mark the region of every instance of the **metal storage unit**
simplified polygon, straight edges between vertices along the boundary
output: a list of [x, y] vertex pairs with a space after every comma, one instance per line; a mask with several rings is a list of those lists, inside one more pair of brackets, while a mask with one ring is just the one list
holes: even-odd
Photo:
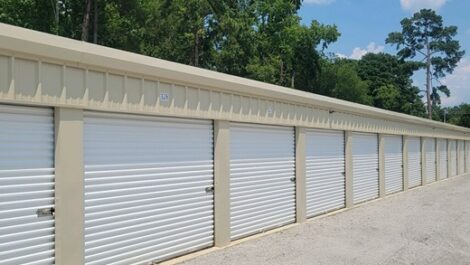
[[425, 138], [424, 142], [425, 152], [425, 159], [426, 167], [425, 165], [426, 173], [426, 183], [431, 183], [436, 181], [436, 155], [435, 151], [436, 143], [434, 138]]
[[404, 190], [403, 189], [403, 151], [402, 136], [394, 136], [388, 135], [384, 137], [384, 155], [385, 161], [384, 165], [385, 169], [385, 189], [387, 194], [388, 194]]
[[439, 153], [439, 158], [440, 174], [440, 178], [443, 179], [448, 177], [447, 174], [448, 174], [447, 169], [448, 160], [447, 145], [447, 140], [445, 139], [438, 139]]
[[464, 173], [465, 171], [465, 146], [464, 141], [458, 141], [458, 146], [459, 144], [458, 151], [458, 173], [459, 175]]
[[455, 140], [449, 140], [450, 147], [451, 151], [450, 157], [451, 161], [450, 160], [451, 172], [451, 177], [456, 176], [457, 174], [457, 144]]
[[377, 198], [379, 195], [378, 148], [378, 139], [377, 134], [353, 133], [352, 136], [352, 157], [353, 163], [352, 167], [353, 173], [353, 200], [354, 204]]
[[312, 217], [326, 212], [345, 207], [345, 165], [344, 132], [340, 131], [312, 130], [308, 130], [306, 134], [306, 198], [307, 216]]
[[408, 164], [407, 168], [408, 172], [408, 187], [411, 188], [416, 187], [422, 184], [422, 173], [421, 150], [421, 141], [419, 137], [410, 137], [407, 139], [408, 143]]
[[54, 242], [54, 219], [53, 215], [55, 174], [54, 163], [54, 130], [53, 111], [48, 109], [0, 105], [0, 264], [5, 265], [30, 264], [54, 264], [55, 249]]
[[232, 123], [230, 134], [230, 218], [231, 239], [235, 239], [276, 227], [295, 221], [295, 142], [294, 128], [290, 127], [271, 126], [236, 123]]
[[162, 118], [141, 116], [86, 112], [84, 120], [85, 205], [85, 264], [91, 265], [106, 264], [147, 264], [153, 261], [158, 261], [213, 245], [213, 130], [211, 121]]

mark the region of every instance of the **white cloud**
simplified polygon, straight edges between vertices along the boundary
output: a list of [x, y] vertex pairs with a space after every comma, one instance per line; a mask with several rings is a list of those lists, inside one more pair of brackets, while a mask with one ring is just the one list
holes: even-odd
[[470, 57], [466, 57], [461, 60], [459, 64], [455, 69], [453, 73], [442, 80], [442, 83], [448, 86], [452, 95], [448, 98], [444, 96], [441, 96], [443, 106], [450, 106], [457, 105], [463, 103], [470, 103]]
[[321, 5], [327, 5], [332, 3], [336, 1], [334, 0], [304, 0], [303, 2], [304, 4]]
[[400, 3], [403, 10], [408, 11], [417, 11], [424, 8], [428, 8], [436, 10], [443, 6], [448, 0], [400, 0]]
[[365, 54], [370, 53], [379, 53], [383, 51], [384, 50], [384, 46], [380, 45], [378, 45], [374, 42], [370, 42], [366, 48], [362, 48], [358, 47], [354, 48], [349, 58], [354, 59], [361, 59]]

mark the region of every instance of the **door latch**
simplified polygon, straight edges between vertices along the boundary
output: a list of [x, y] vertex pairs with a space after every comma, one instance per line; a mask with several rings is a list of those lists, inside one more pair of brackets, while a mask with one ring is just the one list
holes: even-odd
[[205, 189], [206, 193], [213, 193], [214, 191], [214, 187], [206, 187]]
[[55, 210], [55, 208], [54, 207], [50, 207], [48, 208], [43, 208], [37, 209], [36, 213], [37, 215], [37, 217], [41, 217], [54, 216]]

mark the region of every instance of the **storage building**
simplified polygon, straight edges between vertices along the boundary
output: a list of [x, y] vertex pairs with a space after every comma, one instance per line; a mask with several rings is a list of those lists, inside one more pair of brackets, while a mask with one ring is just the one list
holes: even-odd
[[232, 241], [288, 224], [304, 221], [309, 218], [419, 186], [469, 172], [469, 129], [219, 73], [11, 26], [0, 24], [0, 264], [30, 264], [87, 265], [156, 263], [206, 248], [227, 245]]

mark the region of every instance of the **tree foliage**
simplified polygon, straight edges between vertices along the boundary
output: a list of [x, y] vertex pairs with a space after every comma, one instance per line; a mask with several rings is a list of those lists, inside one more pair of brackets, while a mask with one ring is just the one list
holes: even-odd
[[[421, 59], [421, 66], [425, 69], [426, 75], [426, 88], [428, 111], [429, 118], [432, 118], [432, 108], [433, 104], [440, 104], [440, 92], [447, 96], [451, 95], [449, 89], [444, 85], [440, 84], [439, 79], [445, 77], [447, 74], [452, 73], [457, 64], [463, 56], [465, 52], [460, 47], [459, 41], [454, 39], [457, 33], [457, 27], [453, 26], [444, 26], [443, 18], [434, 11], [430, 9], [422, 9], [410, 18], [406, 18], [401, 21], [402, 32], [393, 32], [389, 34], [386, 43], [393, 44], [399, 49], [398, 56], [403, 59], [411, 59], [416, 58]], [[433, 87], [432, 83], [433, 78], [438, 85]]]
[[369, 90], [368, 83], [360, 78], [358, 74], [358, 64], [356, 60], [342, 59], [337, 58], [332, 60], [324, 61], [322, 67], [322, 71], [317, 82], [318, 84], [313, 92], [324, 95], [342, 99], [362, 104], [372, 105], [372, 98], [368, 92]]
[[[386, 54], [367, 54], [360, 60], [342, 59], [326, 54], [325, 49], [338, 40], [341, 34], [335, 25], [326, 25], [314, 20], [309, 23], [302, 23], [298, 13], [302, 0], [0, 0], [0, 22], [7, 23], [72, 38], [95, 42], [102, 45], [208, 69], [338, 98], [350, 101], [419, 116], [425, 116], [425, 108], [418, 88], [412, 85], [411, 77], [415, 71], [425, 66], [422, 62], [408, 61], [426, 52], [425, 48], [429, 47], [433, 76], [437, 79], [451, 72], [463, 54], [458, 43], [454, 39], [456, 27], [443, 27], [442, 18], [429, 10], [424, 10], [402, 21], [402, 32], [391, 33], [386, 42], [394, 44], [400, 49], [397, 56]], [[449, 89], [439, 84], [433, 87], [430, 97], [440, 111], [440, 93], [449, 94]]]
[[419, 88], [412, 85], [412, 74], [421, 66], [417, 63], [404, 61], [393, 55], [382, 53], [376, 54], [368, 53], [358, 63], [358, 73], [360, 78], [368, 82], [369, 86], [369, 92], [373, 99], [373, 105], [377, 107], [418, 116], [423, 116], [425, 113], [424, 105], [419, 94]]
[[438, 105], [434, 106], [433, 119], [443, 122], [450, 123], [455, 125], [462, 126], [470, 128], [470, 104], [466, 103], [461, 104], [456, 106], [448, 107], [442, 107]]

